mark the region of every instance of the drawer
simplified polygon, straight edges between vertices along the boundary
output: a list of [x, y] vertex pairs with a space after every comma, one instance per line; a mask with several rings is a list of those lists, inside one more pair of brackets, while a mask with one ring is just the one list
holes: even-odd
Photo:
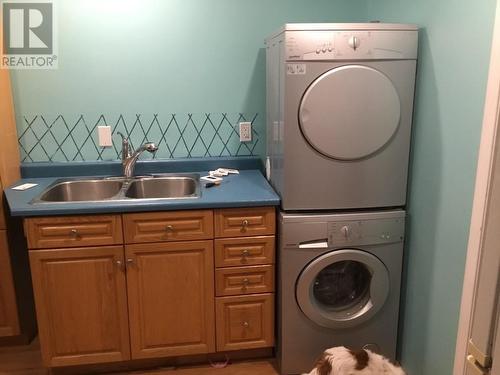
[[120, 215], [85, 215], [83, 216], [60, 216], [36, 218], [29, 218], [25, 220], [25, 230], [29, 249], [73, 247], [108, 245], [122, 244], [122, 224]]
[[258, 207], [256, 208], [220, 209], [215, 211], [215, 237], [237, 237], [259, 235], [275, 235], [275, 211], [274, 207]]
[[126, 243], [142, 243], [166, 241], [195, 240], [209, 239], [213, 238], [213, 212], [210, 210], [194, 210], [192, 211], [176, 211], [168, 212], [128, 214], [123, 215], [124, 225], [124, 235]]
[[240, 238], [218, 239], [215, 240], [215, 263], [216, 267], [227, 267], [248, 265], [271, 264], [275, 262], [275, 236], [258, 236], [256, 237], [246, 237]]
[[258, 348], [271, 347], [274, 345], [274, 294], [260, 294], [254, 295], [216, 298], [217, 351], [223, 351]]
[[265, 265], [263, 266], [236, 267], [217, 269], [216, 272], [216, 296], [225, 296], [246, 294], [267, 293], [274, 292], [274, 265]]

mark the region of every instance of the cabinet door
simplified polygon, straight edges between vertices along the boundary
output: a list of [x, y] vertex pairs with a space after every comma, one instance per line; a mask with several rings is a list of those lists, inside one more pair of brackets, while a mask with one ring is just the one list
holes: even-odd
[[259, 348], [270, 347], [274, 346], [274, 294], [254, 294], [256, 295], [241, 296], [221, 297], [217, 298], [217, 351], [224, 351]]
[[20, 330], [17, 312], [17, 306], [12, 274], [10, 258], [6, 232], [5, 230], [0, 230], [0, 337], [14, 336], [20, 334]]
[[52, 250], [41, 250], [29, 251], [43, 360], [48, 367], [119, 361], [130, 359], [128, 323], [127, 316], [126, 287], [123, 253], [123, 246], [111, 246]]
[[132, 359], [207, 353], [215, 351], [215, 326], [213, 251], [213, 241], [190, 241], [188, 242], [178, 242], [132, 245], [126, 246], [128, 298]]

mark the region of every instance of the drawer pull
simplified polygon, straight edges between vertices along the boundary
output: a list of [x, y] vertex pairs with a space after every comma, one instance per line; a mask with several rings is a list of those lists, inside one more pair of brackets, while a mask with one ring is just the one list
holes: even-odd
[[246, 249], [242, 251], [242, 257], [248, 257], [250, 254], [249, 250]]
[[248, 278], [244, 278], [242, 281], [243, 286], [245, 287], [250, 284], [248, 283], [250, 282]]
[[70, 235], [75, 238], [79, 236], [77, 235], [79, 235], [77, 230], [75, 229], [71, 229], [70, 231]]
[[245, 218], [242, 222], [243, 231], [244, 229], [245, 231], [248, 226], [249, 224], [249, 221], [246, 219]]
[[249, 327], [249, 323], [247, 321], [243, 321], [245, 322], [242, 322], [242, 325], [244, 328], [248, 328]]
[[166, 227], [166, 231], [170, 233], [174, 232], [174, 227], [171, 225], [167, 225]]

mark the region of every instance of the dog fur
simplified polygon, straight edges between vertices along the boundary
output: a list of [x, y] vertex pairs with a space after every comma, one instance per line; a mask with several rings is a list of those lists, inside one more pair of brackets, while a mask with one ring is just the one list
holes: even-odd
[[398, 366], [393, 364], [387, 359], [380, 355], [364, 349], [355, 351], [344, 347], [335, 347], [325, 351], [318, 360], [314, 368], [310, 373], [305, 375], [406, 375], [404, 371]]

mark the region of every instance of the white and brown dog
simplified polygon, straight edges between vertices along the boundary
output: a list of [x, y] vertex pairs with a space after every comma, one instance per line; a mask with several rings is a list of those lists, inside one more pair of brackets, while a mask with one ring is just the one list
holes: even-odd
[[387, 359], [380, 355], [367, 350], [362, 349], [357, 351], [342, 347], [335, 347], [325, 351], [317, 362], [315, 368], [307, 375], [406, 375], [404, 371], [398, 366], [393, 364]]

